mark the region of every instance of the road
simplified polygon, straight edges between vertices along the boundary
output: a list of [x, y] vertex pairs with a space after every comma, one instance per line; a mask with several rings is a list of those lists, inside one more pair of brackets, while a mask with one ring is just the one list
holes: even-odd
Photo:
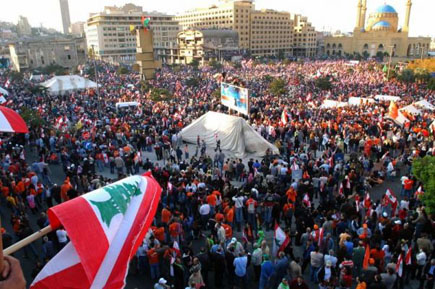
[[[153, 284], [148, 276], [128, 274], [126, 289], [141, 289], [152, 288]], [[371, 199], [377, 202], [385, 192], [387, 188], [390, 188], [397, 193], [400, 189], [400, 184], [397, 179], [393, 182], [387, 181], [371, 190]], [[15, 255], [21, 262], [26, 279], [29, 285], [33, 279], [32, 272], [35, 266], [35, 259], [24, 259], [23, 250], [19, 250]], [[65, 176], [60, 165], [50, 165], [52, 181], [59, 184], [63, 182]], [[11, 212], [4, 204], [1, 204], [0, 211], [2, 220], [8, 220], [9, 222]], [[32, 215], [29, 211], [29, 216], [31, 227], [35, 230], [39, 229], [36, 223], [38, 215]], [[195, 253], [199, 252], [199, 248], [204, 245], [204, 240], [197, 240], [193, 242], [193, 248]], [[36, 159], [36, 155], [27, 150], [27, 159], [28, 163], [32, 163]], [[3, 221], [1, 226], [5, 227], [8, 232], [13, 232], [10, 223]], [[266, 233], [266, 239], [271, 245], [273, 237], [273, 232], [271, 231]], [[104, 176], [114, 178], [117, 176], [111, 175], [107, 168], [103, 173]], [[145, 156], [151, 160], [155, 160], [155, 157], [153, 153], [146, 153]], [[38, 251], [40, 251], [41, 245], [41, 241], [36, 241], [35, 245]], [[414, 282], [406, 288], [412, 289], [417, 288], [417, 284]], [[296, 256], [301, 255], [300, 248], [294, 247]], [[213, 274], [212, 271], [209, 275], [210, 283], [213, 284]], [[306, 270], [305, 276], [305, 280], [309, 280], [309, 270]], [[251, 281], [250, 288], [257, 288], [258, 285]], [[317, 285], [309, 283], [310, 288], [317, 288]], [[241, 234], [235, 231], [235, 236], [240, 238]]]

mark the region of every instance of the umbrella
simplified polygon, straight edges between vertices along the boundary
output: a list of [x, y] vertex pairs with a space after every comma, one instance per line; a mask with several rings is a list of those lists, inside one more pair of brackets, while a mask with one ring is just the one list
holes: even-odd
[[0, 106], [0, 132], [7, 132], [24, 133], [28, 133], [28, 129], [26, 123], [18, 113], [6, 107]]

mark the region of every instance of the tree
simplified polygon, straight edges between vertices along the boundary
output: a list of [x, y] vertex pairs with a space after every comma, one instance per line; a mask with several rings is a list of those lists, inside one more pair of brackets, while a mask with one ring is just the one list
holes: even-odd
[[376, 55], [377, 58], [381, 61], [383, 61], [384, 57], [384, 53], [380, 51], [378, 51]]
[[195, 87], [199, 85], [199, 81], [198, 78], [192, 77], [190, 78], [188, 78], [185, 83], [186, 83], [187, 86]]
[[422, 200], [426, 207], [427, 213], [431, 214], [435, 213], [435, 156], [426, 156], [423, 158], [417, 159], [413, 161], [412, 168], [412, 173], [417, 179], [423, 183], [424, 189], [424, 195], [422, 196]]
[[413, 70], [409, 69], [404, 69], [400, 75], [399, 76], [399, 80], [403, 82], [410, 83], [415, 81], [415, 76]]
[[29, 109], [25, 107], [21, 110], [20, 114], [23, 119], [29, 127], [32, 127], [37, 128], [43, 126], [45, 123], [45, 121], [39, 114], [36, 110]]
[[124, 74], [128, 74], [129, 72], [128, 68], [127, 68], [124, 66], [119, 66], [117, 70], [117, 74], [121, 75]]
[[274, 95], [276, 95], [276, 96], [285, 94], [287, 91], [286, 86], [286, 82], [282, 79], [275, 79], [270, 83], [269, 88], [270, 92]]
[[366, 51], [364, 51], [362, 55], [363, 58], [365, 59], [369, 58], [370, 54]]
[[222, 65], [222, 64], [214, 59], [209, 62], [209, 66], [217, 70], [221, 70], [223, 66]]
[[428, 81], [427, 88], [431, 90], [435, 90], [435, 78], [433, 77]]
[[323, 90], [328, 90], [332, 88], [332, 84], [329, 79], [328, 77], [320, 77], [315, 80], [315, 85], [319, 88]]
[[427, 70], [423, 68], [416, 68], [414, 71], [415, 76], [416, 80], [420, 81], [425, 83], [429, 81], [431, 77], [430, 73]]
[[151, 100], [156, 101], [154, 102], [165, 101], [171, 99], [171, 98], [170, 94], [168, 90], [163, 88], [152, 88], [150, 96], [151, 96]]
[[196, 58], [195, 58], [191, 61], [190, 65], [195, 69], [198, 69], [199, 65], [199, 60]]

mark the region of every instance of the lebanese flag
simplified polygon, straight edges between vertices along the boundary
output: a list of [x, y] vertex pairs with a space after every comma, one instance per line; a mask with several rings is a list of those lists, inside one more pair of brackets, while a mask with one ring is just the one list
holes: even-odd
[[396, 209], [398, 204], [398, 201], [396, 197], [393, 192], [389, 189], [388, 188], [385, 195], [385, 199], [386, 205], [391, 204], [392, 208], [392, 216], [395, 216]]
[[303, 198], [303, 200], [304, 204], [308, 207], [311, 207], [311, 203], [310, 198], [308, 194], [309, 193], [306, 193]]
[[338, 192], [340, 196], [344, 196], [344, 191], [343, 184], [341, 181], [339, 189], [339, 192]]
[[415, 193], [415, 198], [419, 199], [421, 198], [419, 197], [424, 195], [424, 190], [423, 192], [422, 186], [419, 186], [416, 192]]
[[281, 115], [281, 121], [282, 125], [286, 125], [288, 122], [287, 108], [284, 108]]
[[399, 277], [402, 277], [403, 273], [403, 255], [402, 252], [399, 256], [399, 257], [396, 264], [396, 268], [395, 268], [397, 273]]
[[360, 208], [360, 202], [361, 204], [360, 198], [357, 194], [355, 197], [356, 211], [359, 212]]
[[405, 256], [405, 264], [407, 265], [411, 265], [412, 261], [411, 263], [412, 259], [411, 261], [412, 253], [412, 249], [410, 245]]
[[319, 246], [322, 246], [323, 241], [324, 237], [324, 229], [322, 226], [319, 230], [318, 243]]
[[52, 259], [45, 266], [32, 283], [31, 289], [89, 288], [110, 289], [124, 288], [129, 261], [133, 257], [144, 238], [154, 217], [160, 197], [161, 189], [158, 183], [148, 174], [129, 177], [56, 206], [48, 209], [48, 216], [52, 229], [65, 228], [71, 241]]
[[364, 206], [367, 210], [368, 209], [371, 207], [371, 202], [370, 195], [367, 191], [365, 197], [364, 202]]
[[290, 238], [280, 227], [276, 222], [275, 227], [274, 236], [273, 251], [275, 256], [277, 256], [279, 252], [283, 251], [290, 242]]
[[4, 85], [5, 88], [9, 88], [11, 83], [10, 79], [8, 78]]

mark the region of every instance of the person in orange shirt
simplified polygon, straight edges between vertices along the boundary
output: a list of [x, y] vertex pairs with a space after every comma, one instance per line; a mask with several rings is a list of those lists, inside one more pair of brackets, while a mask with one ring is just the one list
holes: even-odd
[[180, 242], [180, 236], [182, 233], [182, 228], [179, 222], [173, 221], [169, 226], [169, 232], [171, 239], [172, 243], [173, 241], [177, 241], [179, 244]]
[[223, 222], [225, 217], [220, 211], [216, 213], [215, 218], [216, 222]]
[[165, 240], [165, 231], [164, 227], [154, 227], [153, 229], [152, 227], [153, 233], [156, 239], [160, 242], [164, 242]]
[[72, 185], [71, 185], [68, 177], [67, 177], [61, 187], [61, 196], [62, 202], [69, 200], [67, 193], [72, 187]]
[[257, 202], [252, 196], [246, 201], [247, 213], [248, 211], [247, 218], [248, 222], [253, 230], [255, 231], [257, 230], [256, 221], [256, 214]]
[[233, 235], [232, 226], [228, 224], [224, 223], [221, 224], [225, 231], [225, 234], [226, 240], [230, 240], [231, 239]]
[[297, 194], [296, 190], [292, 187], [291, 186], [287, 192], [286, 191], [287, 199], [293, 203], [297, 202], [296, 201]]
[[162, 222], [164, 226], [168, 226], [168, 224], [172, 216], [172, 213], [166, 208], [168, 207], [164, 207], [161, 213], [161, 222]]
[[214, 215], [215, 211], [215, 210], [217, 199], [215, 194], [212, 193], [210, 194], [206, 197], [206, 200], [210, 207], [210, 215]]
[[233, 227], [234, 213], [234, 207], [231, 205], [229, 205], [228, 210], [226, 214], [226, 222], [232, 227]]
[[287, 226], [291, 226], [292, 222], [292, 219], [294, 211], [294, 206], [293, 204], [289, 199], [288, 202], [284, 205], [283, 210], [283, 216]]

